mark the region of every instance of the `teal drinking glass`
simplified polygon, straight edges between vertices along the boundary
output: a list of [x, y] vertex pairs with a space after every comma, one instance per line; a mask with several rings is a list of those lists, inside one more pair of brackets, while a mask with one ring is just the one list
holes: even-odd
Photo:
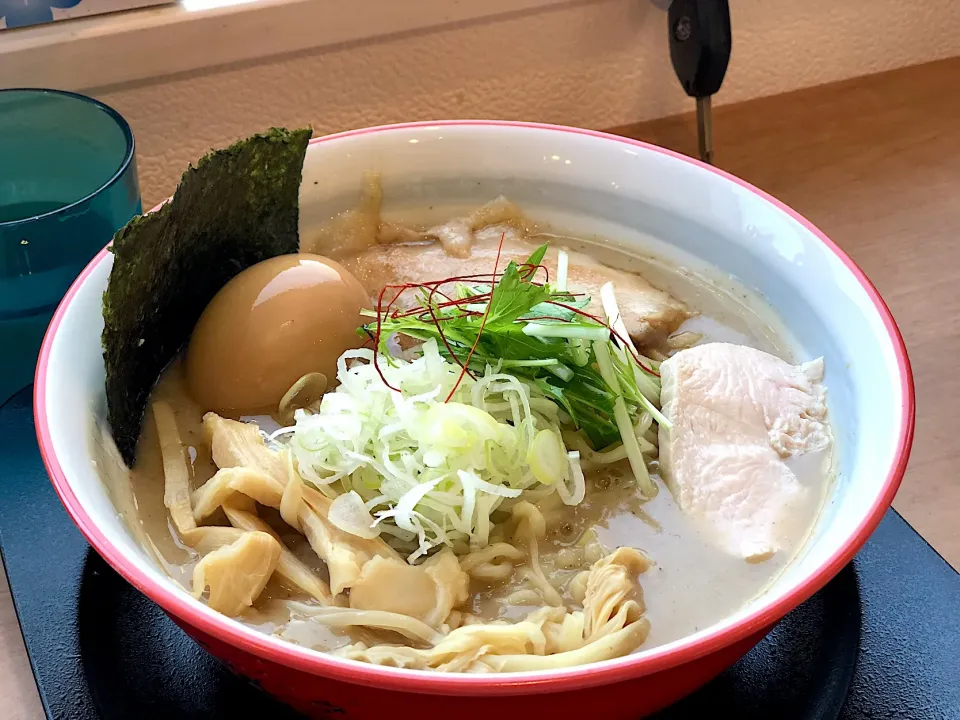
[[67, 92], [38, 89], [0, 90], [0, 404], [31, 382], [43, 334], [60, 299], [89, 260], [112, 239], [115, 232], [141, 211], [132, 132], [128, 124], [115, 110], [90, 98]]

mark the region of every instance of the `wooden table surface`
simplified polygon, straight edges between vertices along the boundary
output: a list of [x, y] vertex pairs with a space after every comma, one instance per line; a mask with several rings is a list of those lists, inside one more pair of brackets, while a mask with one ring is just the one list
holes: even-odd
[[[897, 319], [906, 340], [915, 373], [918, 409], [916, 438], [911, 463], [894, 506], [955, 567], [960, 567], [960, 485], [952, 463], [960, 463], [960, 372], [956, 371], [960, 346], [960, 94], [948, 91], [960, 76], [960, 58], [943, 61], [716, 109], [714, 115], [716, 164], [766, 190], [801, 212], [849, 252], [876, 284]], [[43, 717], [4, 577], [0, 580], [0, 715], [11, 720], [36, 720]], [[690, 115], [619, 129], [623, 133], [692, 154], [696, 152], [695, 121]]]

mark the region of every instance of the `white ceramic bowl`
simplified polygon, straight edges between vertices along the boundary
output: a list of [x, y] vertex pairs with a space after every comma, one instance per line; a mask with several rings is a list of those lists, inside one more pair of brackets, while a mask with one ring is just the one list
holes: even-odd
[[[791, 330], [803, 354], [826, 357], [830, 412], [837, 437], [837, 482], [805, 552], [763, 596], [721, 622], [675, 642], [617, 660], [562, 671], [492, 676], [454, 676], [379, 668], [329, 657], [266, 637], [213, 612], [178, 588], [138, 547], [116, 513], [91, 460], [90, 439], [94, 418], [104, 416], [101, 299], [113, 258], [104, 251], [93, 260], [67, 294], [48, 331], [37, 370], [35, 412], [41, 451], [61, 500], [89, 541], [120, 573], [239, 671], [256, 677], [269, 690], [316, 715], [317, 701], [331, 702], [354, 718], [377, 714], [373, 702], [414, 702], [417, 709], [448, 712], [445, 696], [475, 695], [468, 712], [462, 704], [455, 710], [461, 719], [523, 707], [541, 693], [565, 691], [563, 703], [549, 703], [560, 718], [595, 706], [597, 688], [606, 687], [606, 697], [632, 698], [621, 712], [630, 715], [652, 710], [703, 682], [755, 642], [776, 621], [826, 583], [864, 543], [891, 502], [905, 468], [913, 432], [914, 402], [911, 372], [902, 339], [886, 306], [860, 269], [812, 224], [773, 198], [722, 171], [650, 145], [584, 130], [520, 123], [457, 121], [372, 128], [315, 139], [306, 156], [301, 194], [301, 228], [354, 205], [365, 171], [380, 171], [388, 210], [429, 206], [447, 208], [475, 206], [503, 192], [532, 216], [576, 234], [597, 235], [695, 268], [713, 266], [763, 295]], [[543, 696], [531, 712], [544, 711]]]

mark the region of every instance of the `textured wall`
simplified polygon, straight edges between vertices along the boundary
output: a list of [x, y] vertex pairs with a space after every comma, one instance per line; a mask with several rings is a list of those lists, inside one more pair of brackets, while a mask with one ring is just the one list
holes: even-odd
[[[603, 128], [680, 112], [691, 107], [672, 73], [666, 43], [666, 15], [647, 0], [573, 0], [567, 5], [434, 31], [396, 36], [239, 66], [231, 66], [121, 87], [94, 88], [90, 92], [119, 109], [132, 123], [138, 142], [139, 165], [145, 202], [149, 205], [171, 192], [183, 168], [207, 149], [268, 126], [312, 123], [318, 133], [395, 121], [465, 117], [524, 119]], [[719, 102], [726, 103], [960, 54], [960, 0], [733, 0], [734, 53]]]

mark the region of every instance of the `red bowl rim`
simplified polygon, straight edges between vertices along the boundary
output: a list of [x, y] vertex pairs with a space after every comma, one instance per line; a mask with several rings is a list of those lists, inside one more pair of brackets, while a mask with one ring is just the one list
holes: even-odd
[[893, 316], [873, 284], [851, 258], [811, 222], [769, 194], [724, 171], [681, 154], [651, 144], [598, 131], [540, 123], [486, 120], [452, 120], [405, 123], [370, 127], [314, 138], [311, 145], [354, 136], [408, 129], [457, 126], [522, 128], [594, 137], [658, 153], [695, 166], [719, 176], [775, 206], [805, 228], [839, 258], [864, 289], [882, 319], [896, 356], [903, 402], [895, 459], [878, 495], [857, 529], [827, 562], [784, 597], [769, 607], [758, 609], [735, 625], [719, 628], [704, 637], [664, 650], [656, 649], [609, 664], [589, 665], [562, 670], [495, 675], [446, 674], [388, 668], [340, 659], [251, 632], [229, 618], [204, 613], [188, 602], [184, 593], [143, 573], [110, 543], [78, 501], [56, 455], [46, 415], [47, 373], [52, 343], [70, 303], [83, 282], [106, 257], [106, 247], [87, 266], [67, 292], [50, 322], [40, 353], [34, 385], [34, 416], [41, 455], [56, 491], [71, 518], [89, 542], [120, 575], [173, 616], [220, 641], [284, 666], [345, 682], [407, 692], [452, 695], [500, 695], [580, 689], [617, 682], [665, 670], [715, 652], [765, 630], [821, 588], [849, 562], [878, 525], [894, 497], [907, 467], [914, 431], [915, 397], [912, 372], [906, 348]]

